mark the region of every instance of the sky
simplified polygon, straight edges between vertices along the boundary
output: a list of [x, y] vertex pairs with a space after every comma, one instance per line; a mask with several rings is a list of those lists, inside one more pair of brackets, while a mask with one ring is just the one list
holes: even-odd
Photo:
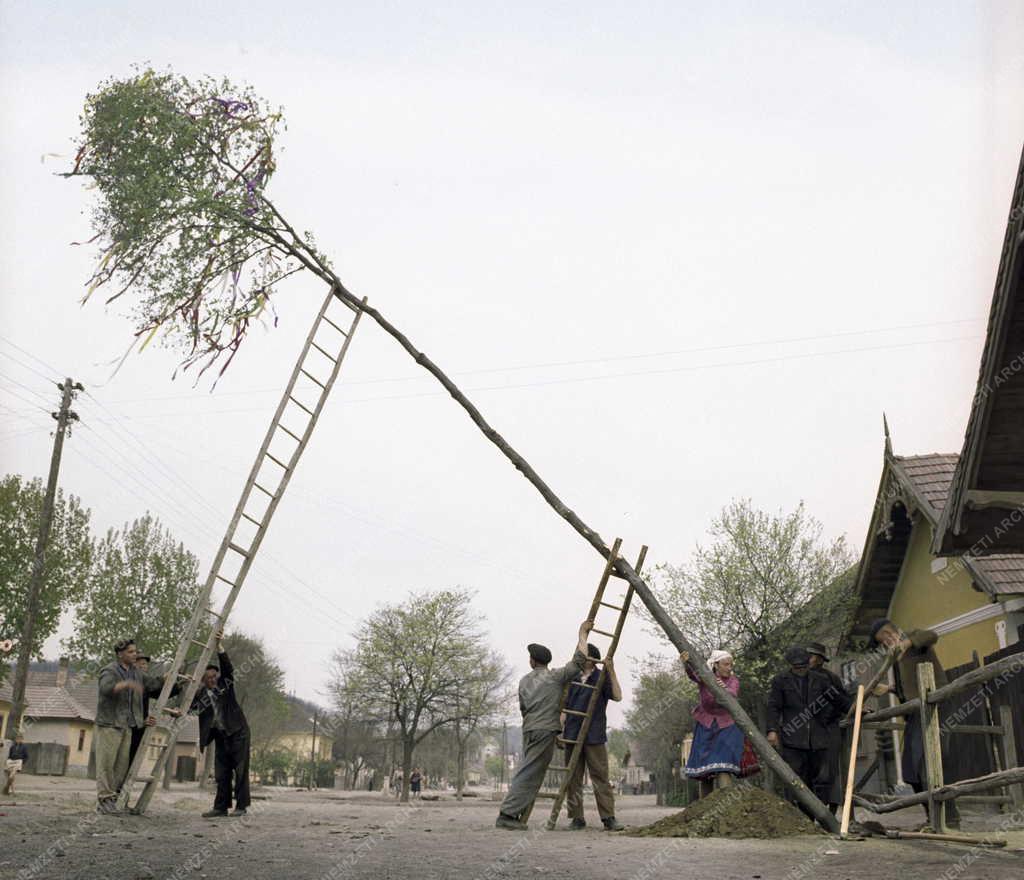
[[[57, 377], [70, 376], [88, 388], [74, 406], [82, 421], [65, 446], [60, 485], [90, 507], [97, 532], [152, 511], [208, 566], [324, 291], [310, 278], [292, 278], [276, 296], [277, 327], [256, 328], [217, 387], [175, 374], [178, 353], [152, 346], [113, 370], [132, 342], [131, 303], [80, 302], [91, 265], [88, 186], [64, 179], [85, 94], [139, 64], [248, 83], [287, 115], [269, 195], [296, 227], [311, 230], [350, 290], [368, 299], [465, 388], [487, 417], [583, 519], [632, 557], [646, 542], [651, 563], [685, 563], [716, 513], [734, 497], [774, 512], [804, 503], [826, 530], [861, 551], [881, 464], [883, 411], [898, 454], [960, 451], [1024, 129], [1024, 9], [1018, 3], [733, 3], [539, 4], [433, 3], [0, 3], [0, 465], [4, 472], [46, 475]], [[365, 321], [232, 615], [233, 626], [263, 637], [286, 671], [288, 690], [322, 702], [331, 656], [374, 608], [420, 590], [472, 589], [494, 646], [522, 673], [527, 642], [542, 642], [567, 659], [601, 571], [601, 560], [475, 429], [459, 408], [377, 326]], [[609, 715], [620, 724], [640, 656], [671, 653], [632, 616], [618, 653], [626, 700]]]

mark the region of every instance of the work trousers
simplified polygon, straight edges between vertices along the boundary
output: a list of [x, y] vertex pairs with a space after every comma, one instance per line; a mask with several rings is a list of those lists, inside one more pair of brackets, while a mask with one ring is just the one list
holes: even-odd
[[523, 732], [524, 760], [511, 782], [509, 790], [500, 807], [500, 813], [517, 818], [532, 806], [542, 785], [554, 751], [557, 731], [535, 731]]
[[214, 809], [226, 812], [231, 806], [233, 793], [236, 809], [247, 809], [250, 804], [249, 762], [250, 756], [250, 738], [248, 729], [243, 729], [233, 734], [227, 734], [220, 731], [213, 731], [212, 740], [215, 744], [215, 767], [216, 793]]
[[129, 754], [129, 767], [134, 759], [139, 747], [146, 728], [144, 727], [133, 727], [131, 730], [131, 738]]
[[131, 728], [122, 728], [97, 726], [94, 731], [97, 795], [99, 801], [109, 800], [116, 797], [126, 778], [130, 765], [129, 758], [131, 743]]
[[[571, 819], [580, 819], [584, 818], [583, 797], [584, 768], [588, 771], [597, 805], [599, 816], [603, 820], [614, 816], [615, 812], [613, 791], [609, 781], [608, 753], [606, 744], [584, 744], [582, 754], [568, 786], [566, 802], [568, 815]], [[575, 746], [567, 746], [565, 756], [566, 765], [570, 763]]]
[[[781, 750], [782, 757], [791, 768], [811, 791], [824, 803], [828, 803], [831, 785], [830, 779], [823, 778], [822, 765], [826, 763], [828, 758], [828, 749], [799, 749], [783, 746]], [[786, 796], [794, 805], [798, 803], [792, 793], [791, 787], [786, 785]]]

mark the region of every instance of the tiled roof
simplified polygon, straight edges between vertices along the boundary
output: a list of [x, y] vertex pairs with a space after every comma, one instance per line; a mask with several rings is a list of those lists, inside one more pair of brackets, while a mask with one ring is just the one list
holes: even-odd
[[[954, 454], [929, 454], [917, 456], [895, 456], [895, 461], [910, 482], [913, 492], [932, 509], [927, 511], [933, 527], [938, 526], [938, 518], [945, 505], [959, 456]], [[969, 563], [988, 579], [993, 590], [998, 594], [1015, 594], [1024, 593], [1024, 554], [1002, 554], [971, 558]]]

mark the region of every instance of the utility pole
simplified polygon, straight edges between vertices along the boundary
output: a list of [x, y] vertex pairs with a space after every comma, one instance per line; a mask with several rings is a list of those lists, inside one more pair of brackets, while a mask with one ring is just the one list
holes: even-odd
[[7, 725], [12, 737], [20, 731], [25, 709], [25, 693], [35, 631], [45, 573], [45, 555], [51, 531], [59, 470], [65, 434], [73, 421], [80, 417], [69, 408], [76, 393], [84, 389], [81, 384], [67, 378], [56, 386], [63, 392], [59, 411], [51, 414], [57, 422], [47, 484], [40, 515], [39, 529], [28, 588], [27, 600], [12, 696], [12, 711]]
[[318, 709], [316, 709], [312, 720], [313, 724], [311, 755], [310, 786], [309, 784], [310, 791], [314, 789], [316, 778], [317, 761], [316, 752], [316, 743], [318, 716]]
[[507, 722], [503, 721], [502, 728], [502, 761], [499, 784], [499, 792], [504, 791], [505, 778], [505, 774], [507, 766]]

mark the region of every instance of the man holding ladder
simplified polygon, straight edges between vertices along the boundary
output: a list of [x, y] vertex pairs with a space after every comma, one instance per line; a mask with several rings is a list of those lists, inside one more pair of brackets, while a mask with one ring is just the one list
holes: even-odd
[[519, 683], [519, 699], [522, 716], [524, 760], [512, 781], [502, 805], [494, 827], [525, 831], [527, 825], [520, 818], [533, 804], [540, 789], [554, 752], [556, 738], [561, 731], [560, 712], [563, 687], [579, 674], [587, 661], [587, 638], [593, 626], [592, 621], [586, 620], [579, 626], [577, 646], [572, 660], [565, 667], [549, 669], [552, 655], [549, 649], [539, 644], [528, 644], [530, 671]]

